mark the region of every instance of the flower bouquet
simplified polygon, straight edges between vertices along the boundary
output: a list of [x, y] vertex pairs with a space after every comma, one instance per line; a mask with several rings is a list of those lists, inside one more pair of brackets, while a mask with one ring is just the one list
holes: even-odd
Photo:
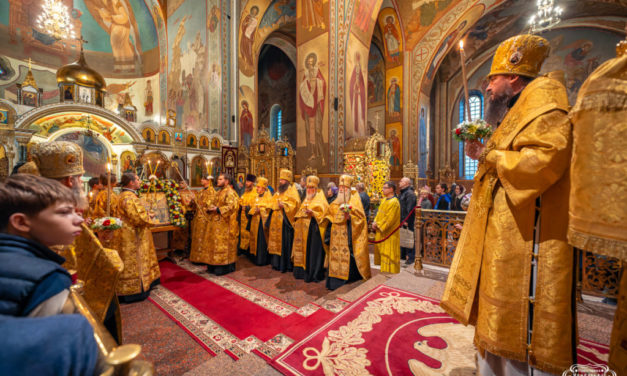
[[489, 138], [492, 134], [492, 130], [491, 126], [482, 119], [470, 121], [465, 121], [459, 124], [453, 131], [453, 135], [454, 139], [460, 142], [469, 141], [479, 141], [482, 139]]
[[119, 218], [111, 217], [103, 217], [95, 219], [91, 227], [98, 235], [98, 237], [102, 242], [106, 243], [111, 241], [113, 237], [114, 230], [120, 229], [123, 223]]
[[353, 209], [352, 206], [352, 205], [344, 203], [340, 205], [340, 210], [344, 212], [345, 213], [350, 214], [351, 210]]

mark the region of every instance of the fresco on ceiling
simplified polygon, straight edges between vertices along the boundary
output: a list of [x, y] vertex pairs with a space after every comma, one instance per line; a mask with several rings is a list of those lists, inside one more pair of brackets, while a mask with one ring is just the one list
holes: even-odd
[[[17, 104], [17, 89], [16, 84], [21, 84], [24, 80], [28, 71], [28, 63], [5, 56], [4, 59], [8, 65], [8, 70], [12, 71], [12, 75], [7, 77], [6, 80], [0, 80], [0, 98], [5, 99]], [[42, 96], [43, 104], [47, 104], [58, 103], [59, 99], [59, 93], [56, 80], [56, 72], [48, 68], [33, 64], [32, 67], [32, 73], [38, 87], [44, 90]]]
[[240, 72], [247, 76], [253, 76], [255, 71], [255, 52], [254, 47], [257, 29], [261, 17], [263, 13], [259, 13], [263, 10], [257, 5], [252, 5], [254, 6], [244, 8], [240, 16], [241, 21], [239, 33], [239, 52]]
[[86, 172], [82, 175], [86, 178], [97, 177], [107, 172], [106, 168], [109, 153], [99, 136], [86, 134], [83, 130], [64, 134], [55, 139], [55, 141], [67, 141], [72, 142], [80, 146], [83, 151], [83, 167]]
[[296, 170], [301, 171], [307, 167], [315, 168], [320, 172], [328, 171], [329, 155], [328, 147], [329, 137], [328, 119], [329, 103], [327, 92], [328, 84], [328, 42], [326, 37], [323, 35], [300, 46], [299, 47], [297, 71], [299, 80], [297, 84], [298, 92], [297, 129], [297, 153], [308, 157], [296, 159]]
[[[200, 85], [199, 89], [206, 88], [207, 94], [207, 103], [208, 109], [207, 113], [208, 123], [207, 130], [219, 132], [221, 121], [221, 106], [222, 86], [221, 53], [222, 53], [220, 31], [220, 12], [219, 8], [220, 4], [220, 0], [207, 0], [207, 14], [206, 21], [207, 45], [206, 49], [207, 53], [207, 60], [205, 70], [208, 84]], [[203, 81], [197, 79], [194, 81]]]
[[329, 0], [297, 0], [297, 17], [298, 37], [297, 43], [302, 44], [314, 39], [326, 32], [329, 24]]
[[260, 45], [271, 32], [286, 24], [296, 22], [296, 0], [273, 0], [268, 7], [259, 24], [257, 30], [257, 37], [255, 35], [256, 45]]
[[403, 72], [401, 65], [386, 71], [386, 123], [400, 122], [402, 117], [402, 110], [401, 106], [402, 102], [402, 76]]
[[159, 66], [158, 89], [159, 93], [158, 110], [155, 114], [159, 114], [161, 119], [166, 119], [167, 80], [167, 62], [168, 44], [166, 26], [163, 16], [162, 10], [158, 1], [157, 0], [153, 0], [150, 9], [157, 30], [159, 49]]
[[450, 0], [411, 0], [407, 1], [399, 1], [398, 4], [400, 10], [399, 14], [403, 15], [404, 20], [403, 24], [407, 26], [405, 31], [407, 50], [413, 50], [416, 45], [422, 38], [432, 25], [441, 19], [444, 14], [453, 7], [456, 1]]
[[[144, 71], [144, 60], [151, 56], [150, 50], [158, 51], [158, 41], [157, 32], [149, 10], [144, 1], [114, 0], [84, 0], [72, 2], [71, 19], [76, 36], [82, 35], [88, 42], [85, 46], [87, 60], [90, 65], [104, 75], [142, 75]], [[36, 20], [42, 11], [43, 0], [19, 1], [0, 0], [1, 17], [0, 22], [0, 53], [22, 60], [32, 57], [49, 67], [55, 68], [76, 60], [78, 56], [79, 43], [75, 40], [58, 40], [40, 30], [36, 25]]]
[[402, 166], [402, 143], [402, 132], [403, 128], [401, 123], [394, 123], [390, 124], [386, 124], [386, 132], [385, 137], [390, 147], [391, 153], [390, 159], [389, 161], [392, 174], [395, 175], [401, 172]]
[[206, 109], [207, 87], [203, 78], [207, 77], [206, 20], [206, 2], [187, 1], [180, 5], [171, 15], [168, 19], [168, 35], [170, 50], [168, 57], [168, 71], [167, 86], [168, 90], [167, 101], [167, 108], [176, 112], [176, 125], [189, 130], [196, 130], [207, 129], [207, 113]]
[[353, 6], [352, 21], [350, 29], [351, 33], [355, 35], [364, 45], [369, 46], [372, 38], [372, 32], [373, 26], [376, 20], [377, 14], [382, 0], [357, 0]]
[[[347, 81], [346, 88], [347, 97], [346, 102], [346, 120], [345, 131], [346, 139], [365, 137], [368, 131], [366, 122], [367, 108], [367, 94], [366, 89], [367, 65], [367, 61], [360, 43], [354, 43], [349, 46], [347, 53], [348, 57], [346, 63], [347, 74], [346, 77]], [[356, 44], [358, 48], [350, 48]]]
[[387, 64], [387, 69], [395, 66], [402, 65], [402, 55], [403, 49], [401, 29], [396, 11], [392, 8], [383, 8], [380, 13], [378, 20], [379, 26], [382, 33], [382, 37], [384, 44], [384, 52]]
[[367, 85], [368, 101], [368, 106], [378, 106], [385, 103], [385, 63], [381, 52], [377, 46], [373, 42], [370, 46], [368, 65], [368, 81]]
[[257, 131], [257, 126], [253, 114], [256, 113], [256, 100], [253, 96], [253, 90], [248, 86], [240, 86], [239, 91], [239, 96], [240, 100], [239, 107], [239, 119], [241, 139], [240, 143], [246, 146], [250, 146], [251, 142]]
[[160, 75], [156, 74], [150, 77], [131, 79], [119, 79], [109, 78], [106, 80], [107, 84], [105, 102], [105, 108], [119, 115], [121, 108], [124, 104], [126, 94], [129, 95], [132, 105], [137, 108], [137, 123], [141, 123], [147, 121], [154, 121], [159, 124], [160, 102], [160, 91], [156, 89]]
[[29, 129], [34, 131], [41, 137], [47, 137], [60, 130], [70, 128], [88, 128], [88, 123], [90, 129], [104, 136], [110, 142], [116, 144], [127, 144], [133, 141], [131, 137], [119, 126], [104, 118], [92, 114], [88, 117], [86, 114], [78, 112], [64, 112], [42, 117], [30, 125]]

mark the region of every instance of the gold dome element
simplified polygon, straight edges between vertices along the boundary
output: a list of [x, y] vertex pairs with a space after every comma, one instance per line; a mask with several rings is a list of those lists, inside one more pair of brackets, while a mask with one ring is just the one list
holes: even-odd
[[22, 83], [22, 87], [31, 86], [35, 88], [35, 89], [39, 89], [34, 78], [32, 71], [32, 61], [30, 57], [28, 62], [29, 66], [29, 69], [26, 76], [24, 81]]
[[56, 75], [57, 79], [57, 83], [75, 83], [82, 86], [90, 87], [94, 87], [98, 90], [104, 91], [106, 87], [106, 83], [102, 75], [88, 66], [85, 60], [82, 47], [82, 45], [79, 59], [75, 62], [61, 67], [57, 71]]

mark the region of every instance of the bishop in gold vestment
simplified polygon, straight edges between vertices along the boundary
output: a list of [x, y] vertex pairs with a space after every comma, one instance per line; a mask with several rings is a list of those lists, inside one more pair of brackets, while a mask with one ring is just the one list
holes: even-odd
[[198, 192], [195, 201], [196, 213], [192, 225], [192, 235], [190, 255], [190, 261], [195, 262], [202, 262], [201, 260], [207, 257], [208, 248], [205, 241], [209, 228], [209, 219], [207, 211], [213, 204], [216, 194], [212, 183], [213, 177], [209, 176], [201, 178], [201, 183], [204, 188]]
[[[503, 369], [483, 369], [494, 364], [513, 366], [525, 375], [529, 366], [546, 372], [561, 373], [576, 362], [574, 358], [576, 339], [573, 293], [574, 283], [573, 249], [566, 242], [568, 216], [569, 168], [571, 148], [571, 124], [567, 115], [569, 103], [563, 83], [549, 77], [536, 77], [549, 49], [548, 40], [531, 34], [512, 37], [499, 45], [493, 60], [488, 91], [491, 105], [502, 101], [506, 114], [484, 148], [467, 144], [469, 156], [480, 159], [474, 181], [473, 195], [449, 274], [441, 304], [446, 311], [463, 323], [476, 325], [475, 343], [479, 351], [479, 372], [502, 374]], [[493, 111], [486, 111], [488, 123], [497, 124]]]
[[140, 179], [133, 173], [125, 173], [121, 181], [123, 188], [119, 196], [116, 214], [123, 222], [123, 227], [115, 232], [115, 244], [125, 266], [119, 281], [117, 290], [120, 301], [131, 302], [145, 299], [149, 296], [150, 288], [159, 283], [160, 271], [153, 242], [153, 238], [150, 229], [151, 222], [148, 214], [139, 199], [136, 191], [140, 185]]
[[238, 233], [239, 229], [237, 221], [238, 207], [238, 198], [237, 194], [229, 184], [230, 178], [227, 174], [221, 174], [218, 178], [218, 191], [214, 200], [208, 211], [208, 216], [209, 226], [205, 240], [207, 252], [200, 255], [196, 262], [204, 263], [208, 265], [208, 271], [217, 275], [223, 275], [235, 271], [235, 264], [237, 257], [237, 249]]
[[276, 192], [273, 197], [273, 203], [269, 228], [268, 251], [270, 255], [272, 268], [283, 272], [291, 272], [293, 268], [291, 259], [291, 255], [294, 236], [294, 217], [299, 208], [300, 202], [300, 198], [297, 190], [292, 183], [292, 172], [286, 169], [281, 169], [280, 174], [279, 185]]
[[351, 193], [353, 176], [341, 175], [339, 183], [339, 189], [337, 197], [329, 206], [325, 219], [328, 223], [325, 233], [325, 243], [329, 243], [328, 262], [328, 275], [326, 285], [329, 290], [334, 290], [347, 283], [362, 279], [369, 279], [371, 274], [367, 240], [367, 219], [364, 212], [359, 194]]
[[260, 266], [269, 264], [268, 243], [268, 228], [265, 226], [274, 203], [272, 196], [268, 190], [268, 179], [261, 177], [257, 179], [256, 191], [257, 195], [254, 203], [249, 212], [249, 225], [248, 229], [250, 233], [250, 258], [255, 264]]
[[298, 211], [295, 216], [294, 231], [294, 241], [292, 251], [292, 258], [294, 266], [294, 277], [297, 279], [303, 279], [307, 282], [318, 282], [324, 280], [325, 276], [325, 271], [324, 264], [326, 253], [323, 241], [324, 237], [324, 226], [320, 226], [324, 221], [329, 205], [323, 192], [318, 188], [319, 178], [315, 176], [308, 176], [306, 182], [306, 195]]
[[254, 205], [257, 194], [256, 190], [254, 189], [256, 180], [256, 176], [251, 174], [246, 175], [245, 188], [245, 193], [239, 198], [239, 212], [238, 216], [239, 226], [239, 235], [238, 254], [250, 254], [250, 233], [247, 228], [249, 222], [248, 213], [253, 205]]
[[591, 74], [581, 87], [576, 104], [570, 113], [574, 129], [574, 140], [571, 173], [570, 217], [568, 238], [571, 244], [583, 250], [620, 259], [623, 263], [618, 300], [610, 342], [609, 368], [618, 375], [627, 375], [627, 269], [625, 265], [627, 258], [627, 161], [624, 154], [627, 149], [627, 139], [624, 135], [627, 129], [627, 41], [622, 41], [617, 48], [617, 57], [604, 63]]
[[383, 186], [383, 192], [385, 196], [380, 205], [373, 224], [376, 232], [375, 241], [386, 239], [386, 240], [375, 245], [375, 258], [374, 263], [381, 266], [381, 271], [389, 273], [400, 273], [400, 234], [398, 230], [400, 223], [400, 204], [398, 199], [394, 196], [395, 186], [392, 182], [386, 182]]

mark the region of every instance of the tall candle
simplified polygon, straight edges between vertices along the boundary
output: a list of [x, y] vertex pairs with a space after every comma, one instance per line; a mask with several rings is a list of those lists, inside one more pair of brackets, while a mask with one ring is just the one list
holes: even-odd
[[463, 84], [465, 97], [465, 107], [468, 117], [468, 121], [472, 121], [469, 101], [469, 94], [467, 80], [465, 65], [465, 54], [463, 46], [464, 46], [463, 40], [460, 40], [459, 44], [460, 50], [460, 56], [462, 75]]

